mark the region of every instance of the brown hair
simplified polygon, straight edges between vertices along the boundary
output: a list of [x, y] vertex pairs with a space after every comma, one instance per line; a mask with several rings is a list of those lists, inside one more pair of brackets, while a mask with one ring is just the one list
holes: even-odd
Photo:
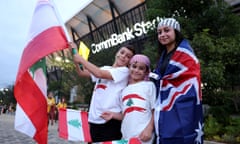
[[129, 44], [124, 44], [126, 45], [122, 45], [121, 47], [125, 47], [130, 50], [133, 54], [134, 56], [136, 54], [134, 46]]

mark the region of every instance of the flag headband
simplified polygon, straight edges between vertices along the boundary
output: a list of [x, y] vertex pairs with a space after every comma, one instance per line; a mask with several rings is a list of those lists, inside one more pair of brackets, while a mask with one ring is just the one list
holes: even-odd
[[167, 26], [177, 30], [180, 32], [180, 25], [178, 21], [176, 19], [172, 18], [166, 18], [164, 19], [163, 19], [159, 22], [158, 27], [158, 28], [163, 26]]

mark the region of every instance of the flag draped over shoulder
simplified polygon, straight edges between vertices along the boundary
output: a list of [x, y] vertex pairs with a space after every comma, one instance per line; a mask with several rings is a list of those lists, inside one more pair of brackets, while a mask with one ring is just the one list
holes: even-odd
[[46, 99], [47, 87], [45, 58], [44, 57], [51, 53], [56, 51], [61, 50], [67, 47], [67, 39], [61, 26], [57, 18], [54, 7], [46, 0], [39, 0], [36, 6], [33, 16], [31, 26], [28, 37], [28, 42], [23, 52], [20, 63], [15, 84], [14, 91], [14, 95], [18, 103], [16, 112], [15, 121], [15, 129], [35, 139], [36, 142], [43, 144], [47, 144], [47, 103]]
[[59, 112], [59, 137], [72, 141], [78, 141], [87, 142], [91, 142], [91, 138], [90, 133], [88, 122], [88, 113], [83, 111], [79, 111], [70, 109], [60, 109]]
[[[157, 132], [160, 137], [161, 142], [165, 144], [178, 143], [195, 143], [199, 144], [203, 143], [203, 125], [202, 98], [201, 88], [200, 71], [200, 64], [192, 49], [187, 40], [183, 40], [177, 48], [172, 56], [165, 72], [163, 76], [161, 75], [160, 68], [157, 68], [157, 72], [160, 76], [161, 82], [159, 82], [160, 86], [158, 99], [158, 103], [156, 107], [155, 106], [155, 111], [159, 111], [160, 116], [155, 116], [155, 118], [158, 118], [158, 125], [154, 125], [159, 128]], [[163, 63], [163, 58], [161, 58], [158, 66]]]

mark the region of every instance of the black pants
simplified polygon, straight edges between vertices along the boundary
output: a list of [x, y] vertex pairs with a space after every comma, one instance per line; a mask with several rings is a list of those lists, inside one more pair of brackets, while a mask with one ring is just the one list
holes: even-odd
[[89, 123], [90, 127], [90, 131], [92, 140], [92, 142], [101, 142], [106, 141], [119, 140], [123, 137], [122, 136], [120, 128], [121, 130], [121, 121], [115, 120], [111, 120], [106, 123], [102, 124], [97, 124]]

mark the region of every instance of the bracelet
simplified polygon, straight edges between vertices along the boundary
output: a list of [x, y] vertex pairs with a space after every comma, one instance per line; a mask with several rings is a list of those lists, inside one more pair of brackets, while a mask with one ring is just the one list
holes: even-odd
[[83, 65], [81, 64], [79, 64], [79, 67], [82, 71], [83, 69]]
[[72, 48], [72, 53], [73, 55], [77, 54], [77, 52], [76, 48]]

